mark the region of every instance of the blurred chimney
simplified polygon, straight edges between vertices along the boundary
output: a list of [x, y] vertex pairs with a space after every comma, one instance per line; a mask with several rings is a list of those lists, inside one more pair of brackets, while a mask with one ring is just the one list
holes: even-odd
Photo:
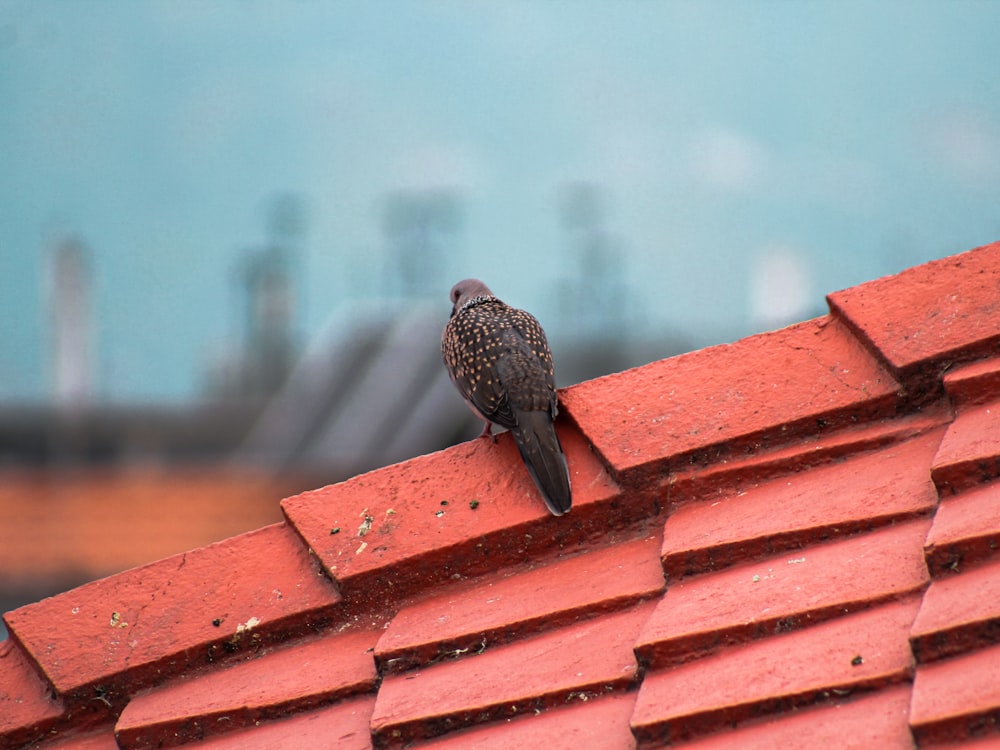
[[49, 300], [52, 325], [52, 398], [57, 407], [78, 408], [90, 401], [93, 395], [94, 351], [94, 334], [91, 277], [86, 248], [74, 237], [61, 239], [51, 252], [50, 269], [48, 284]]

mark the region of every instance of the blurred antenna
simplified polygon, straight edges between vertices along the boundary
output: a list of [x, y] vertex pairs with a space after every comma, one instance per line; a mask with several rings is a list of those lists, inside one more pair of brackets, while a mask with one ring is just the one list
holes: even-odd
[[86, 405], [94, 395], [94, 363], [95, 337], [92, 296], [92, 278], [86, 249], [77, 238], [69, 237], [59, 241], [51, 251], [48, 284], [48, 297], [51, 310], [52, 332], [52, 398], [60, 408], [78, 409]]
[[243, 351], [239, 357], [238, 388], [242, 395], [254, 398], [266, 397], [274, 393], [284, 384], [298, 355], [297, 317], [301, 307], [301, 285], [297, 283], [299, 259], [299, 243], [304, 232], [305, 220], [302, 202], [297, 196], [288, 193], [277, 196], [271, 203], [267, 219], [268, 242], [264, 247], [248, 249], [238, 268], [237, 281], [243, 297]]
[[606, 202], [602, 188], [586, 181], [566, 185], [560, 197], [560, 217], [566, 233], [566, 251], [569, 257], [563, 267], [575, 270], [574, 278], [569, 282], [569, 288], [563, 287], [561, 303], [565, 319], [573, 321], [575, 327], [571, 334], [577, 338], [605, 340], [609, 343], [621, 340], [626, 314], [625, 305], [624, 258], [619, 244], [605, 228]]
[[460, 201], [455, 191], [444, 189], [429, 190], [401, 190], [390, 193], [387, 197], [383, 208], [382, 225], [388, 248], [387, 255], [392, 266], [386, 280], [390, 285], [389, 292], [405, 297], [429, 297], [434, 295], [442, 277], [445, 257], [454, 252], [455, 238], [462, 224], [462, 210]]

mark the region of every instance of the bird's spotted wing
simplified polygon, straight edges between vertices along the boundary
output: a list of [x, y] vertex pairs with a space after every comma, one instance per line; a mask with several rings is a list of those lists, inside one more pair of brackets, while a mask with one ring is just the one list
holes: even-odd
[[463, 396], [483, 418], [509, 429], [516, 425], [516, 419], [510, 405], [506, 389], [501, 381], [498, 364], [504, 349], [504, 313], [507, 306], [495, 299], [466, 308], [453, 316], [445, 328], [442, 338], [442, 352], [449, 375]]

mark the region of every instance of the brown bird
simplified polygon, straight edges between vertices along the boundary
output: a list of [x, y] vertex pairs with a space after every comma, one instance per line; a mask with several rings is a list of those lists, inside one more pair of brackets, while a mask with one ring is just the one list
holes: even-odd
[[450, 377], [470, 407], [485, 423], [481, 437], [492, 437], [491, 423], [495, 423], [510, 430], [524, 461], [550, 512], [558, 517], [570, 510], [572, 497], [567, 462], [553, 424], [557, 411], [557, 397], [551, 353], [541, 326], [531, 314], [509, 306], [496, 297], [484, 283], [475, 279], [467, 279], [456, 284], [451, 290], [452, 314], [442, 334], [442, 354]]

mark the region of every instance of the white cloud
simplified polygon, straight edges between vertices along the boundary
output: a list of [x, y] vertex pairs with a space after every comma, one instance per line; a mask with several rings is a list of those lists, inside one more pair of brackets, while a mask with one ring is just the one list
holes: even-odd
[[719, 189], [740, 191], [750, 189], [760, 182], [768, 168], [769, 160], [764, 148], [749, 136], [728, 128], [715, 127], [697, 134], [691, 147], [690, 165], [693, 175], [699, 182]]
[[935, 119], [927, 128], [922, 141], [933, 159], [951, 173], [953, 178], [969, 187], [980, 187], [1000, 181], [1000, 129], [982, 113], [967, 111], [948, 113]]
[[407, 148], [398, 155], [394, 169], [395, 175], [389, 179], [396, 187], [412, 189], [458, 189], [469, 193], [484, 185], [487, 170], [482, 159], [475, 149], [460, 143], [426, 143]]
[[749, 297], [750, 313], [754, 323], [763, 328], [772, 328], [801, 320], [809, 314], [811, 304], [814, 303], [810, 270], [802, 252], [795, 248], [776, 244], [765, 247], [757, 256], [751, 266]]

